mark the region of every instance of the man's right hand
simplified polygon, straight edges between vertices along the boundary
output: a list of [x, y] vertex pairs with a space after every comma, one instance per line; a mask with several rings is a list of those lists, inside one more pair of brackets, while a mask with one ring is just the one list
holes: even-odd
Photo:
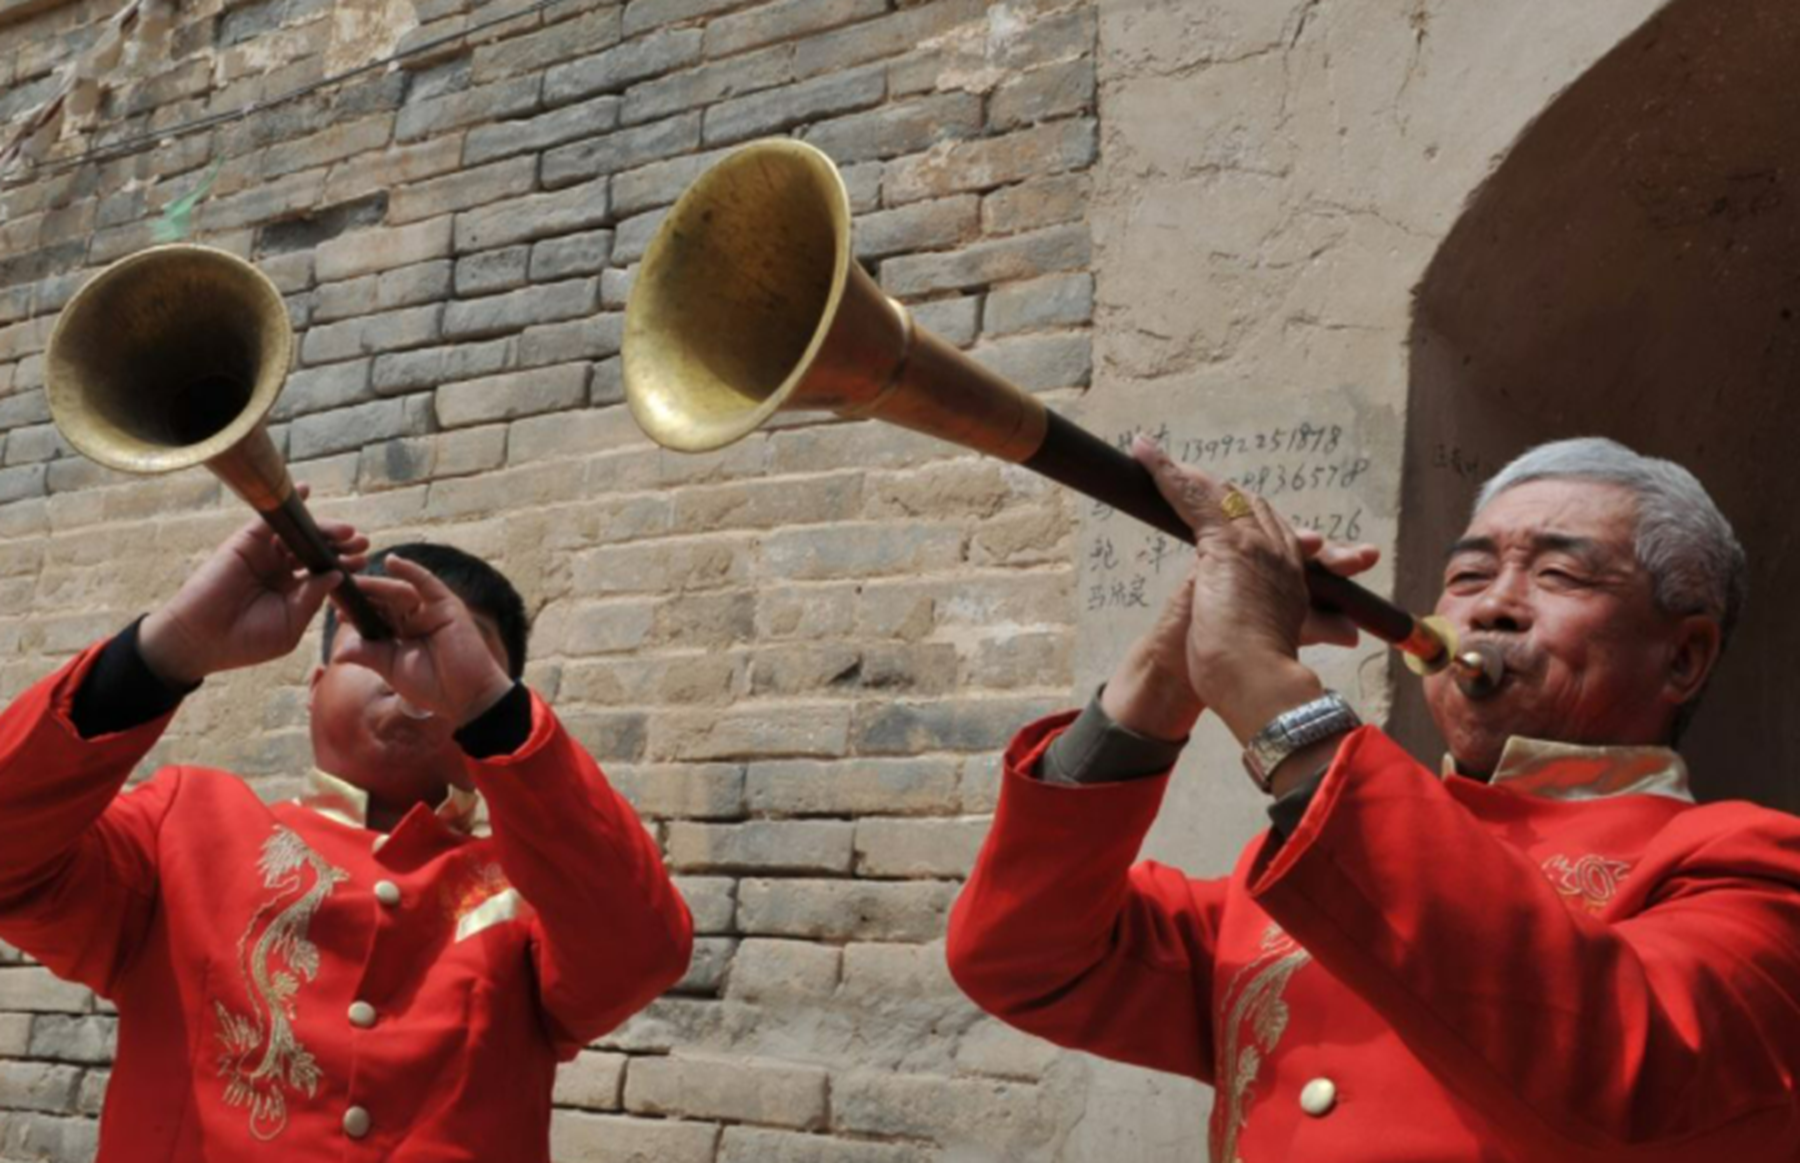
[[[171, 600], [144, 619], [139, 629], [138, 646], [144, 661], [159, 678], [174, 686], [189, 687], [213, 673], [257, 664], [291, 653], [330, 593], [342, 580], [342, 574], [311, 575], [300, 565], [267, 524], [259, 519], [236, 530], [186, 582]], [[320, 521], [320, 529], [335, 546], [346, 567], [354, 572], [365, 564], [368, 540], [347, 523]]]

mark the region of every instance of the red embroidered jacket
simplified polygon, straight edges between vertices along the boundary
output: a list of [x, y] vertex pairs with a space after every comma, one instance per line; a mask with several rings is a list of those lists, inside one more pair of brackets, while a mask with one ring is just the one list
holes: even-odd
[[1294, 834], [1253, 842], [1228, 880], [1196, 881], [1155, 863], [1131, 863], [1158, 809], [1167, 777], [1074, 787], [1047, 785], [1028, 774], [1069, 715], [1031, 725], [1012, 744], [995, 824], [951, 919], [948, 953], [953, 976], [979, 1005], [1016, 1026], [1066, 1046], [1199, 1079], [1214, 1087], [1213, 1158], [1224, 1163], [1306, 1160], [1433, 1161], [1791, 1161], [1800, 1156], [1800, 821], [1739, 802], [1700, 807], [1670, 795], [1612, 794], [1577, 801], [1432, 775], [1373, 727], [1349, 735]]
[[91, 649], [0, 713], [0, 936], [117, 1003], [120, 1039], [101, 1125], [100, 1163], [226, 1160], [546, 1161], [554, 1065], [647, 1003], [686, 970], [692, 923], [638, 817], [535, 696], [530, 737], [514, 754], [469, 763], [469, 773], [488, 803], [495, 835], [474, 838], [420, 805], [388, 837], [298, 803], [266, 805], [238, 778], [203, 768], [172, 767], [122, 796], [120, 788], [169, 720], [85, 741], [70, 723], [72, 697], [98, 651]]

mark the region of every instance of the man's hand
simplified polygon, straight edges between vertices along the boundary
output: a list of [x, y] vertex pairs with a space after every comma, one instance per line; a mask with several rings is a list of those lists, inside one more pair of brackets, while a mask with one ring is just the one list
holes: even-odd
[[357, 635], [353, 626], [339, 627], [346, 639], [336, 650], [333, 660], [365, 666], [377, 672], [406, 702], [440, 716], [460, 729], [492, 707], [512, 689], [513, 681], [482, 635], [465, 603], [427, 568], [391, 554], [382, 561], [386, 577], [358, 578], [359, 586], [395, 630], [394, 639], [372, 643]]
[[[153, 673], [172, 686], [188, 687], [214, 673], [258, 664], [291, 653], [342, 574], [311, 575], [300, 565], [267, 524], [259, 519], [241, 527], [192, 575], [171, 600], [145, 618], [139, 629], [138, 650]], [[322, 533], [334, 543], [347, 568], [361, 568], [369, 542], [350, 525], [342, 522], [319, 522]]]
[[1348, 577], [1369, 569], [1379, 557], [1374, 546], [1328, 544], [1317, 533], [1293, 531], [1261, 498], [1251, 498], [1251, 516], [1228, 521], [1223, 506], [1228, 487], [1202, 472], [1174, 464], [1154, 444], [1140, 438], [1132, 452], [1152, 473], [1164, 495], [1195, 531], [1196, 551], [1193, 566], [1150, 632], [1136, 643], [1106, 688], [1101, 705], [1116, 722], [1145, 735], [1173, 740], [1184, 737], [1205, 707], [1212, 706], [1243, 741], [1276, 714], [1315, 696], [1321, 688], [1316, 677], [1296, 660], [1299, 647], [1317, 643], [1355, 645], [1358, 630], [1347, 619], [1312, 609], [1303, 577], [1304, 561], [1315, 556], [1330, 570]]

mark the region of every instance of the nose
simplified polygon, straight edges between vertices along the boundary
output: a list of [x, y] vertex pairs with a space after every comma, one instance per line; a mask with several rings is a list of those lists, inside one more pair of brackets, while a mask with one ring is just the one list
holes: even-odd
[[1470, 612], [1470, 622], [1473, 629], [1505, 633], [1521, 633], [1530, 629], [1532, 622], [1532, 611], [1526, 589], [1526, 579], [1520, 570], [1506, 569], [1501, 571], [1480, 594]]

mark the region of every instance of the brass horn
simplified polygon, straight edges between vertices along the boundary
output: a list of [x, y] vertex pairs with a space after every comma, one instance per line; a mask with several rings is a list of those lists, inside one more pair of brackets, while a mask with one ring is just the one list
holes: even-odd
[[229, 253], [200, 245], [178, 244], [149, 248], [114, 262], [82, 286], [59, 313], [45, 353], [47, 399], [55, 424], [72, 447], [105, 467], [136, 474], [160, 474], [203, 463], [262, 516], [309, 571], [346, 573], [335, 597], [361, 634], [372, 641], [390, 637], [390, 628], [354, 582], [304, 505], [264, 423], [289, 370], [293, 333], [280, 292], [255, 266]]
[[[623, 384], [632, 415], [652, 440], [670, 449], [695, 452], [719, 448], [752, 432], [777, 411], [824, 410], [849, 418], [878, 418], [1020, 464], [1192, 544], [1193, 531], [1160, 494], [1148, 469], [914, 323], [909, 310], [883, 293], [852, 257], [848, 195], [834, 163], [818, 149], [790, 139], [769, 139], [737, 149], [703, 173], [673, 206], [645, 254], [628, 302], [623, 333]], [[1478, 649], [1458, 651], [1451, 628], [1437, 618], [1419, 618], [1313, 562], [1306, 573], [1313, 602], [1401, 649], [1419, 674], [1452, 667], [1471, 694], [1498, 683], [1498, 658]]]

